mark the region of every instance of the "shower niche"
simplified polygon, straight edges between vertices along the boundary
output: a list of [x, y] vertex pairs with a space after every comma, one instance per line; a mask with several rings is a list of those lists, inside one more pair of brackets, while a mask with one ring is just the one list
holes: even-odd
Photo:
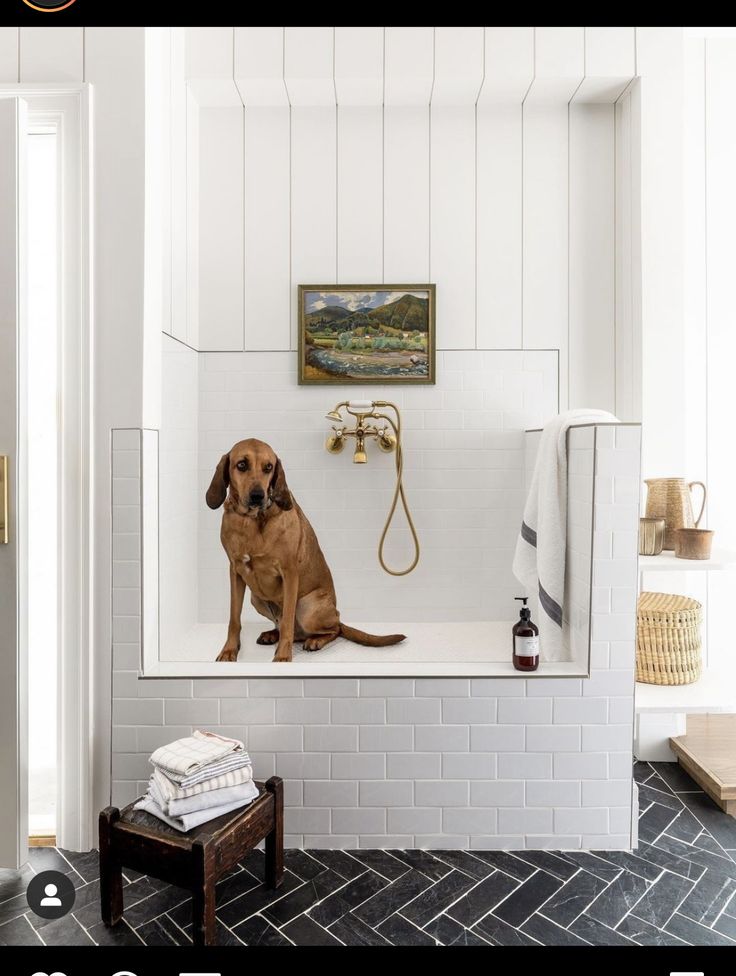
[[[145, 319], [148, 394], [153, 430], [114, 433], [114, 504], [142, 561], [142, 587], [121, 586], [129, 606], [140, 596], [144, 676], [345, 675], [519, 676], [511, 666], [511, 630], [520, 589], [510, 569], [536, 440], [532, 431], [570, 405], [608, 409], [626, 421], [639, 417], [637, 379], [630, 369], [616, 368], [638, 344], [638, 100], [632, 28], [173, 28], [146, 94], [169, 124], [155, 127], [160, 153], [150, 152], [152, 188], [150, 226], [158, 229], [150, 307], [162, 314]], [[332, 572], [342, 621], [375, 633], [406, 632], [408, 640], [391, 648], [365, 648], [340, 639], [313, 654], [296, 649], [291, 664], [271, 663], [273, 649], [255, 644], [268, 625], [245, 600], [242, 647], [237, 662], [215, 663], [226, 637], [229, 609], [228, 561], [219, 539], [221, 512], [207, 509], [204, 495], [218, 460], [234, 443], [250, 436], [269, 442], [282, 462], [289, 488], [309, 518]], [[298, 288], [304, 281], [436, 281], [436, 386], [298, 386]], [[596, 614], [616, 615], [619, 607], [595, 587], [635, 587], [638, 460], [630, 427], [619, 434], [590, 428], [571, 431], [566, 660], [543, 664], [529, 679], [589, 675], [596, 641]], [[403, 483], [422, 553], [413, 571], [397, 577], [382, 570], [377, 550], [396, 484], [396, 454], [369, 440], [366, 464], [325, 449], [328, 410], [347, 399], [394, 402], [401, 415]], [[415, 558], [412, 534], [400, 508], [385, 539], [384, 563], [405, 569]], [[127, 479], [141, 478], [137, 497]]]

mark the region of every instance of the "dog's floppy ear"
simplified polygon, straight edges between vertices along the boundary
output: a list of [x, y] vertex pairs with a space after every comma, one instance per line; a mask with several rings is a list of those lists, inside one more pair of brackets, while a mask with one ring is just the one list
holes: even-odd
[[270, 494], [273, 501], [283, 510], [289, 510], [293, 508], [293, 503], [290, 491], [286, 482], [283, 467], [279, 459], [277, 458], [270, 488]]
[[218, 509], [223, 503], [227, 493], [227, 487], [230, 483], [229, 472], [229, 453], [225, 453], [221, 458], [217, 465], [211, 482], [206, 494], [206, 501], [208, 506], [212, 509]]

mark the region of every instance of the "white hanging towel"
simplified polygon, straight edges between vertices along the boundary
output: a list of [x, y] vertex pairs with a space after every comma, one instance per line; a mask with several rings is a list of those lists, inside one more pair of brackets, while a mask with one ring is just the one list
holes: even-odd
[[540, 659], [550, 661], [558, 661], [564, 658], [562, 627], [564, 608], [565, 574], [567, 530], [567, 432], [570, 427], [599, 423], [617, 423], [617, 418], [612, 414], [601, 410], [576, 409], [554, 417], [543, 428], [512, 567], [514, 574], [526, 591], [523, 595], [538, 595], [540, 614], [536, 622], [540, 631]]

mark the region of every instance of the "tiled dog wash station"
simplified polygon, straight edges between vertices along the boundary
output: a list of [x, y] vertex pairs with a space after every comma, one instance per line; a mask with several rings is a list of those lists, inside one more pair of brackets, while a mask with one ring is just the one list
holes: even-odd
[[[629, 849], [637, 843], [633, 777], [634, 654], [640, 461], [640, 392], [627, 363], [638, 326], [637, 163], [640, 112], [633, 29], [617, 28], [605, 39], [597, 28], [214, 28], [163, 32], [149, 38], [147, 108], [171, 122], [150, 132], [146, 181], [166, 191], [148, 198], [154, 265], [149, 291], [156, 314], [146, 318], [140, 356], [144, 374], [143, 423], [112, 423], [112, 799], [121, 806], [145, 791], [151, 751], [199, 726], [244, 740], [259, 778], [284, 777], [286, 846], [313, 848]], [[289, 488], [313, 526], [334, 578], [341, 619], [375, 634], [402, 632], [407, 640], [391, 647], [363, 647], [340, 638], [314, 654], [295, 646], [292, 662], [272, 662], [273, 648], [255, 643], [268, 624], [246, 603], [238, 661], [218, 662], [229, 613], [228, 563], [219, 538], [222, 511], [207, 508], [204, 495], [223, 453], [248, 436], [268, 442], [279, 459]], [[298, 284], [432, 281], [437, 286], [435, 383], [299, 385], [297, 375]], [[567, 540], [562, 655], [528, 675], [513, 669], [511, 630], [521, 589], [510, 568], [543, 425], [564, 410], [581, 407], [613, 412], [619, 420], [572, 426], [567, 435]], [[324, 450], [334, 403], [350, 399], [393, 401], [401, 412], [404, 486], [422, 548], [418, 568], [403, 577], [384, 574], [375, 552], [395, 485], [394, 456], [369, 443], [365, 465]], [[412, 560], [410, 532], [400, 514], [389, 533], [385, 557], [398, 567]], [[543, 612], [529, 593], [533, 619]]]
[[[113, 541], [114, 622], [113, 801], [121, 805], [145, 790], [151, 750], [199, 725], [245, 740], [259, 776], [281, 775], [286, 781], [286, 833], [289, 846], [326, 847], [556, 848], [629, 849], [632, 845], [632, 774], [634, 638], [632, 624], [636, 595], [636, 523], [638, 515], [639, 426], [617, 425], [573, 429], [569, 436], [589, 532], [593, 517], [591, 628], [577, 644], [585, 656], [576, 661], [544, 665], [530, 678], [513, 672], [510, 663], [510, 618], [483, 663], [459, 664], [460, 677], [448, 676], [453, 662], [440, 665], [443, 677], [410, 677], [424, 666], [415, 661], [393, 666], [400, 677], [329, 677], [314, 654], [296, 677], [220, 677], [220, 669], [256, 670], [244, 660], [255, 637], [243, 647], [238, 665], [163, 660], [153, 671], [182, 675], [170, 678], [140, 678], [141, 636], [148, 633], [138, 584], [141, 546], [140, 471], [145, 469], [146, 431], [117, 430], [113, 435]], [[452, 650], [451, 625], [443, 646]], [[316, 666], [320, 677], [303, 677]], [[362, 666], [358, 664], [342, 669], [353, 674]]]

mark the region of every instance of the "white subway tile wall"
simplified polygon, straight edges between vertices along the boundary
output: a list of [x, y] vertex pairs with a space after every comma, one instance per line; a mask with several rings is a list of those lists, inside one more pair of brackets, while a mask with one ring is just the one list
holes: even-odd
[[[197, 512], [198, 532], [198, 606], [200, 623], [219, 623], [227, 620], [229, 594], [227, 561], [219, 539], [220, 512], [210, 512], [202, 500], [218, 459], [240, 438], [257, 437], [271, 443], [283, 461], [288, 483], [313, 525], [334, 575], [342, 618], [366, 621], [436, 621], [512, 619], [518, 587], [511, 574], [511, 558], [524, 501], [524, 428], [540, 425], [558, 411], [558, 355], [557, 351], [439, 351], [436, 387], [299, 387], [296, 380], [296, 355], [290, 352], [200, 353]], [[405, 454], [405, 486], [422, 547], [420, 566], [408, 577], [388, 577], [379, 566], [376, 549], [395, 485], [394, 456], [383, 454], [369, 443], [367, 465], [354, 465], [349, 447], [340, 456], [328, 455], [323, 446], [331, 425], [324, 415], [339, 401], [350, 397], [391, 400], [401, 408]], [[385, 549], [388, 565], [401, 566], [410, 561], [413, 551], [407, 525], [399, 512]], [[172, 341], [164, 335], [164, 373]]]
[[161, 638], [172, 645], [198, 621], [198, 597], [197, 528], [200, 510], [203, 506], [203, 497], [198, 489], [199, 370], [197, 353], [189, 347], [163, 334], [162, 413], [159, 443], [159, 606]]
[[[114, 678], [113, 727], [113, 803], [127, 803], [145, 788], [148, 754], [159, 744], [185, 734], [201, 722], [244, 739], [253, 756], [258, 777], [277, 773], [288, 781], [286, 827], [288, 845], [317, 847], [540, 848], [628, 849], [632, 842], [632, 762], [636, 569], [636, 544], [633, 532], [638, 516], [638, 427], [598, 428], [598, 449], [607, 451], [604, 472], [597, 470], [595, 519], [592, 574], [600, 595], [592, 614], [594, 631], [608, 633], [612, 589], [618, 590], [614, 637], [598, 639], [590, 678], [382, 679], [140, 679], [140, 593], [135, 566], [139, 550], [134, 500], [140, 496], [130, 484], [113, 493]], [[113, 486], [120, 489], [119, 479], [138, 479], [140, 440], [136, 432], [113, 431]]]

